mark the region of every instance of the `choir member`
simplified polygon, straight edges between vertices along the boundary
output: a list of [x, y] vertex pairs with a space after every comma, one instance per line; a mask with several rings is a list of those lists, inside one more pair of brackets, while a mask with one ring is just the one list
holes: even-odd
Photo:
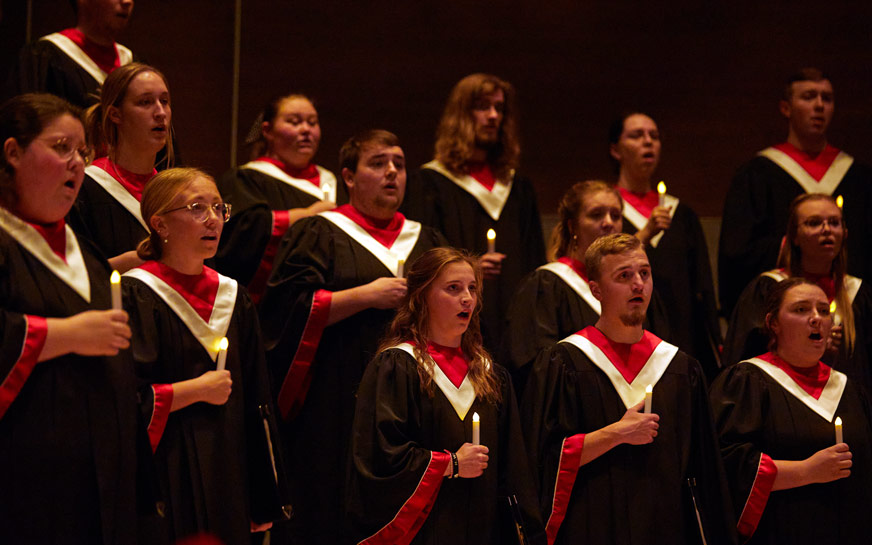
[[872, 234], [872, 219], [869, 187], [872, 182], [872, 170], [828, 142], [826, 133], [834, 112], [833, 87], [828, 77], [816, 68], [806, 68], [789, 77], [779, 111], [788, 121], [787, 141], [765, 149], [738, 170], [727, 193], [724, 208], [718, 258], [720, 300], [724, 314], [728, 316], [745, 286], [757, 275], [772, 268], [778, 255], [789, 213], [790, 202], [802, 193], [821, 193], [844, 196], [847, 226], [854, 236], [848, 242], [848, 272], [863, 278], [869, 277], [872, 270], [872, 257], [865, 239]]
[[657, 292], [670, 304], [666, 307], [672, 335], [671, 339], [679, 348], [699, 361], [708, 378], [712, 379], [720, 369], [719, 350], [722, 341], [707, 245], [699, 219], [692, 209], [673, 195], [666, 194], [661, 198], [653, 183], [653, 176], [660, 159], [661, 143], [659, 130], [653, 119], [643, 113], [628, 112], [615, 119], [609, 130], [610, 157], [618, 173], [617, 186], [624, 200], [624, 231], [636, 235], [644, 244], [651, 263]]
[[507, 497], [515, 496], [528, 543], [545, 543], [543, 528], [536, 507], [536, 497], [523, 444], [511, 378], [503, 367], [494, 364], [481, 342], [478, 319], [482, 301], [482, 275], [479, 263], [464, 251], [437, 247], [417, 259], [408, 272], [408, 291], [373, 362], [368, 366], [359, 389], [352, 438], [352, 466], [349, 485], [349, 509], [361, 543], [374, 544], [417, 543], [421, 544], [452, 543], [495, 544], [517, 542], [515, 527], [500, 520], [500, 502], [508, 512]]
[[842, 212], [831, 197], [823, 194], [801, 194], [791, 203], [786, 239], [779, 256], [776, 269], [761, 274], [748, 285], [740, 297], [732, 314], [724, 348], [724, 363], [732, 364], [765, 352], [768, 342], [764, 321], [764, 308], [769, 294], [778, 283], [789, 277], [803, 277], [821, 287], [830, 302], [834, 303], [840, 325], [833, 326], [828, 348], [823, 361], [845, 374], [855, 383], [869, 389], [872, 385], [872, 370], [869, 362], [872, 319], [872, 290], [859, 278], [846, 274], [847, 254], [845, 241], [848, 237]]
[[288, 529], [295, 543], [335, 543], [341, 540], [349, 441], [354, 411], [354, 395], [367, 363], [374, 357], [378, 343], [406, 291], [406, 282], [399, 270], [429, 249], [446, 244], [441, 234], [406, 218], [398, 212], [406, 185], [405, 156], [396, 136], [384, 130], [370, 130], [348, 140], [340, 151], [341, 174], [350, 194], [350, 203], [296, 222], [283, 238], [260, 309], [272, 375], [289, 458], [289, 474], [295, 512]]
[[[587, 181], [574, 184], [563, 196], [558, 207], [558, 223], [552, 231], [549, 250], [551, 262], [538, 268], [523, 281], [510, 306], [507, 328], [503, 339], [501, 359], [512, 373], [514, 386], [520, 398], [523, 393], [528, 375], [538, 354], [561, 340], [585, 327], [596, 323], [600, 315], [600, 303], [591, 293], [588, 276], [584, 264], [584, 253], [593, 241], [601, 236], [621, 231], [623, 201], [618, 190], [602, 181]], [[664, 305], [655, 292], [648, 310], [648, 329], [661, 337], [669, 337], [669, 331]]]
[[[482, 309], [481, 324], [485, 345], [493, 351], [498, 347], [510, 301], [523, 277], [545, 262], [544, 240], [535, 193], [530, 180], [517, 174], [520, 152], [518, 114], [513, 85], [492, 75], [474, 73], [457, 83], [450, 94], [437, 130], [434, 160], [421, 167], [418, 179], [411, 183], [406, 211], [409, 216], [442, 232], [452, 246], [480, 254], [488, 294], [488, 304]], [[494, 251], [489, 248], [487, 234], [491, 228], [496, 232]]]
[[82, 108], [93, 105], [99, 93], [99, 88], [112, 71], [135, 60], [131, 50], [117, 42], [129, 23], [134, 5], [133, 0], [73, 0], [71, 3], [76, 14], [76, 26], [44, 36], [22, 48], [17, 62], [9, 76], [6, 92], [9, 96], [30, 92], [43, 92], [57, 95]]
[[872, 527], [867, 507], [872, 501], [872, 407], [865, 392], [849, 377], [821, 362], [832, 323], [827, 296], [820, 287], [798, 277], [782, 281], [770, 292], [764, 312], [766, 330], [770, 338], [770, 351], [727, 368], [711, 387], [711, 401], [736, 511], [739, 515], [738, 533], [751, 544], [858, 544], [868, 542]]
[[69, 219], [71, 226], [81, 235], [91, 240], [105, 255], [114, 269], [124, 272], [142, 263], [136, 254], [136, 247], [148, 234], [148, 228], [140, 212], [140, 203], [145, 186], [156, 173], [155, 162], [158, 154], [164, 147], [171, 163], [173, 154], [171, 125], [172, 115], [169, 90], [165, 77], [155, 68], [139, 63], [130, 63], [112, 72], [101, 88], [100, 101], [87, 111], [87, 123], [89, 142], [101, 156], [85, 169], [85, 180]]
[[317, 111], [309, 98], [299, 94], [288, 94], [272, 99], [264, 109], [252, 152], [253, 160], [224, 174], [219, 181], [219, 189], [225, 199], [234, 206], [234, 217], [228, 222], [216, 259], [217, 269], [246, 285], [255, 301], [259, 300], [266, 286], [280, 241], [289, 228], [300, 219], [335, 208], [337, 201], [347, 201], [345, 189], [339, 185], [333, 173], [313, 162], [321, 140], [321, 128]]
[[[201, 533], [213, 534], [229, 544], [248, 543], [250, 532], [268, 527], [272, 520], [282, 517], [278, 477], [282, 474], [280, 461], [272, 447], [278, 444], [262, 340], [256, 311], [244, 287], [204, 266], [204, 260], [213, 256], [231, 208], [223, 203], [213, 179], [197, 169], [167, 169], [156, 176], [144, 189], [141, 213], [149, 227], [149, 236], [137, 247], [144, 264], [123, 274], [124, 303], [134, 332], [131, 349], [141, 387], [141, 402], [155, 459], [162, 495], [166, 503], [164, 516], [150, 531], [166, 543]], [[219, 344], [223, 337], [230, 343], [222, 352]]]
[[684, 544], [706, 542], [710, 544], [734, 542], [734, 522], [727, 497], [727, 487], [708, 402], [705, 377], [699, 364], [687, 354], [643, 329], [642, 324], [653, 289], [651, 266], [639, 240], [629, 234], [617, 233], [599, 238], [586, 250], [585, 263], [592, 294], [601, 302], [602, 312], [598, 321], [543, 352], [537, 359], [523, 398], [522, 414], [531, 462], [539, 477], [540, 503], [549, 543]]
[[64, 221], [82, 183], [85, 164], [91, 159], [78, 109], [53, 94], [28, 94], [13, 98], [0, 107], [0, 277], [0, 457], [0, 518], [4, 543], [137, 544], [137, 461], [148, 460], [147, 446], [142, 458], [137, 456], [136, 378], [126, 350], [131, 333], [125, 311], [111, 308], [110, 271], [85, 239], [79, 239]]

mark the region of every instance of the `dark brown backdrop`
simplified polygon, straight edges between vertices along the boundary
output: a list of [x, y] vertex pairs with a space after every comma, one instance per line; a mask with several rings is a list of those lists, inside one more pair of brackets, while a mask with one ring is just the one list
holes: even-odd
[[[445, 97], [455, 81], [472, 71], [491, 71], [513, 82], [519, 91], [524, 149], [522, 169], [536, 181], [543, 213], [554, 211], [558, 197], [571, 182], [590, 177], [612, 178], [606, 155], [605, 131], [612, 114], [625, 107], [642, 108], [658, 120], [665, 143], [660, 175], [673, 192], [704, 216], [718, 216], [732, 171], [757, 150], [786, 136], [785, 127], [776, 110], [783, 77], [798, 66], [817, 65], [831, 73], [838, 102], [830, 140], [865, 161], [872, 160], [870, 31], [872, 4], [865, 2], [817, 2], [801, 0], [789, 4], [713, 1], [649, 3], [634, 2], [506, 1], [310, 2], [243, 0], [240, 99], [240, 139], [268, 95], [287, 90], [301, 90], [317, 100], [324, 134], [318, 161], [334, 169], [339, 144], [357, 130], [378, 126], [398, 133], [412, 166], [430, 159], [433, 132]], [[234, 4], [231, 0], [139, 0], [124, 43], [168, 75], [173, 96], [174, 119], [185, 162], [219, 174], [229, 166]], [[0, 34], [0, 61], [4, 70], [25, 37], [25, 1], [4, 0]], [[66, 0], [33, 0], [33, 37], [74, 24], [72, 12]]]

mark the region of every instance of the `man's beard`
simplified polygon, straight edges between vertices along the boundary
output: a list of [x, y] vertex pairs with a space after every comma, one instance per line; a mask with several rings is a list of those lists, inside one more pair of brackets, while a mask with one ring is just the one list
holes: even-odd
[[488, 134], [481, 134], [477, 133], [475, 136], [475, 143], [477, 148], [488, 150], [492, 150], [496, 148], [500, 143], [500, 136], [498, 131], [497, 134], [492, 136]]
[[637, 309], [627, 313], [621, 314], [619, 318], [623, 325], [627, 326], [632, 327], [638, 326], [642, 324], [645, 318], [645, 312], [641, 309]]

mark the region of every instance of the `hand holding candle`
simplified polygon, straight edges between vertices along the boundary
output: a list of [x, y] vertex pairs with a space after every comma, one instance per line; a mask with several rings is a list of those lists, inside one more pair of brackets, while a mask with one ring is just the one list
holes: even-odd
[[121, 277], [117, 270], [113, 270], [110, 278], [112, 309], [115, 310], [122, 310], [121, 293], [121, 287], [120, 285]]
[[480, 418], [477, 412], [474, 412], [473, 416], [472, 427], [472, 445], [480, 445]]
[[494, 229], [489, 229], [487, 232], [488, 249], [488, 253], [495, 253], [495, 244], [496, 234]]
[[840, 417], [837, 417], [835, 421], [835, 434], [836, 444], [843, 443], [843, 436], [842, 421]]
[[645, 389], [644, 412], [646, 414], [650, 414], [651, 410], [653, 391], [653, 386], [649, 384]]
[[664, 182], [660, 181], [657, 186], [658, 198], [659, 196], [658, 203], [658, 207], [664, 207], [665, 205], [666, 190], [666, 186]]
[[216, 370], [221, 371], [225, 370], [226, 364], [227, 350], [229, 346], [229, 342], [226, 337], [222, 337], [218, 345], [218, 350], [217, 363]]

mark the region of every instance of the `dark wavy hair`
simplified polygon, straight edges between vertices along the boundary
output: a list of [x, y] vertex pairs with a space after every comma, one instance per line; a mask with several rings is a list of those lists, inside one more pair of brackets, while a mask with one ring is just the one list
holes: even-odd
[[418, 364], [417, 368], [423, 389], [430, 396], [434, 395], [433, 361], [427, 352], [429, 341], [429, 312], [426, 299], [429, 288], [447, 266], [454, 263], [468, 263], [473, 270], [478, 288], [478, 298], [467, 329], [461, 338], [461, 348], [470, 361], [467, 375], [478, 397], [497, 404], [502, 398], [496, 374], [491, 364], [493, 360], [483, 345], [480, 329], [479, 316], [482, 305], [482, 273], [477, 259], [464, 250], [447, 247], [440, 247], [429, 250], [413, 262], [407, 272], [408, 291], [391, 324], [388, 332], [381, 342], [379, 352], [405, 342], [412, 342]]

